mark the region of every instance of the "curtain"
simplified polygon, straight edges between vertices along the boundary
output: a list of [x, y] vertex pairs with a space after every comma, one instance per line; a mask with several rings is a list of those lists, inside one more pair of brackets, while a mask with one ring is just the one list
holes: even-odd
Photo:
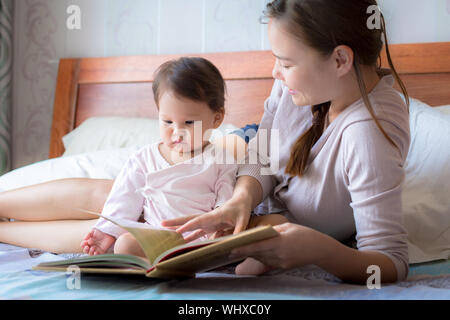
[[0, 176], [11, 169], [11, 124], [12, 102], [12, 61], [13, 13], [13, 0], [0, 0]]

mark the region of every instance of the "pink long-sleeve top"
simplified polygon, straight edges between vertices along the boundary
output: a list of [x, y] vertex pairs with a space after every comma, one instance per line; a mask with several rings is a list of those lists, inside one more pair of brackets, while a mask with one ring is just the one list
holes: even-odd
[[[146, 223], [156, 228], [161, 228], [160, 224], [161, 220], [208, 212], [221, 205], [231, 197], [235, 183], [237, 170], [237, 165], [231, 155], [211, 144], [206, 147], [202, 153], [184, 162], [172, 165], [166, 161], [159, 151], [161, 141], [141, 148], [128, 159], [115, 180], [111, 191], [105, 203], [102, 214], [116, 219], [138, 221], [142, 213]], [[117, 238], [126, 231], [101, 217], [94, 227]]]
[[[279, 160], [279, 169], [272, 170], [273, 175], [261, 174], [261, 169], [269, 167], [261, 156], [259, 163], [240, 165], [238, 176], [248, 175], [256, 178], [262, 186], [264, 201], [255, 209], [255, 213], [265, 213], [287, 211], [286, 216], [290, 221], [313, 228], [331, 236], [340, 241], [344, 241], [356, 233], [357, 249], [362, 250], [371, 250], [380, 252], [388, 256], [396, 266], [398, 280], [404, 279], [408, 272], [408, 259], [407, 236], [402, 219], [401, 192], [405, 174], [403, 166], [408, 152], [410, 140], [409, 123], [409, 113], [403, 99], [392, 87], [394, 81], [391, 75], [383, 77], [369, 95], [370, 100], [381, 125], [397, 147], [393, 146], [380, 131], [361, 99], [348, 106], [324, 131], [321, 137], [312, 148], [307, 169], [303, 177], [290, 177], [284, 173], [290, 154], [291, 148], [299, 136], [305, 132], [312, 124], [311, 106], [301, 107], [294, 105], [286, 87], [276, 79], [270, 96], [265, 103], [265, 111], [256, 137], [249, 142], [249, 154], [258, 152], [258, 139], [267, 132], [270, 152], [265, 161], [273, 162]], [[274, 153], [274, 145], [278, 147], [279, 156]], [[273, 140], [279, 134], [278, 142]]]

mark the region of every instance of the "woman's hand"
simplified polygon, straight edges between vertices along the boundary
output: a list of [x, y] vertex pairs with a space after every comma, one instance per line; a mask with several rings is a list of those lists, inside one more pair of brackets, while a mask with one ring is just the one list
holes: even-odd
[[323, 245], [321, 233], [313, 229], [296, 224], [290, 223], [283, 224], [272, 227], [279, 232], [279, 236], [241, 247], [233, 250], [231, 254], [230, 258], [245, 257], [250, 257], [236, 267], [236, 273], [242, 275], [257, 275], [276, 268], [287, 269], [308, 264], [316, 264], [324, 255]]
[[161, 226], [168, 227], [174, 229], [179, 233], [183, 233], [189, 231], [194, 231], [186, 237], [184, 241], [188, 242], [194, 240], [204, 235], [214, 233], [213, 238], [221, 236], [232, 231], [234, 235], [245, 230], [249, 221], [251, 212], [251, 206], [244, 198], [234, 197], [216, 209], [207, 213], [187, 216], [169, 220], [162, 221]]

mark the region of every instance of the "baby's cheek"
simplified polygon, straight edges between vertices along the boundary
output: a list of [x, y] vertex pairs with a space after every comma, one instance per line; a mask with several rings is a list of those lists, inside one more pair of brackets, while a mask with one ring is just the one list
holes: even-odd
[[162, 129], [160, 131], [160, 136], [162, 140], [166, 143], [168, 143], [170, 140], [171, 136], [170, 131]]

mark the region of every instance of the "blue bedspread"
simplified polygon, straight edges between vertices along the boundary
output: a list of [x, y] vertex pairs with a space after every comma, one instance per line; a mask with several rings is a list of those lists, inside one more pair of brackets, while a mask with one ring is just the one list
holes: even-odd
[[386, 285], [382, 285], [380, 289], [369, 289], [363, 285], [345, 284], [333, 276], [314, 266], [308, 266], [283, 272], [279, 271], [257, 277], [241, 277], [234, 275], [230, 267], [213, 272], [201, 273], [195, 279], [179, 280], [160, 280], [148, 279], [142, 276], [123, 276], [81, 275], [80, 289], [71, 289], [69, 276], [63, 273], [36, 271], [31, 270], [31, 267], [41, 262], [61, 259], [68, 256], [44, 253], [32, 258], [28, 249], [2, 244], [0, 244], [0, 299], [124, 299], [150, 299], [154, 300], [163, 299], [190, 300], [201, 299], [205, 300], [216, 299], [232, 300], [263, 299], [277, 300], [310, 299], [450, 299], [450, 260], [434, 262], [411, 266], [407, 281]]

